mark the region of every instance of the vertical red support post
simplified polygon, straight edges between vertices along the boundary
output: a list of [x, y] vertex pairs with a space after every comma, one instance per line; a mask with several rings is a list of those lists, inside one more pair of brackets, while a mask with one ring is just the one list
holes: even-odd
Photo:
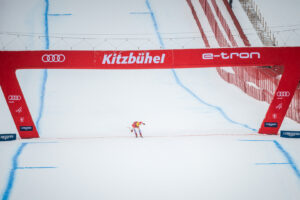
[[[39, 135], [36, 128], [27, 105], [23, 94], [16, 76], [15, 70], [14, 69], [10, 70], [5, 69], [7, 70], [0, 70], [1, 75], [0, 76], [0, 83], [8, 106], [11, 113], [17, 129], [19, 134], [22, 139], [31, 138], [37, 138], [40, 136]], [[2, 69], [4, 68], [0, 66]]]
[[278, 134], [278, 132], [285, 117], [286, 113], [288, 109], [295, 92], [298, 84], [300, 80], [300, 72], [299, 68], [297, 71], [297, 65], [295, 64], [287, 64], [286, 63], [284, 72], [274, 95], [271, 103], [264, 119], [259, 130], [259, 133], [266, 134]]

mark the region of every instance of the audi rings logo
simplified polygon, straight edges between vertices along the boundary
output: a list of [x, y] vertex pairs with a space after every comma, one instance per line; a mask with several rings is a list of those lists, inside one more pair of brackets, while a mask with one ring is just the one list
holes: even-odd
[[9, 95], [8, 98], [9, 101], [17, 101], [21, 100], [21, 96], [19, 95]]
[[288, 91], [279, 91], [276, 93], [277, 97], [289, 97], [290, 96], [290, 92]]
[[62, 54], [44, 54], [42, 57], [42, 61], [46, 63], [48, 62], [51, 63], [60, 63], [65, 61], [65, 56]]

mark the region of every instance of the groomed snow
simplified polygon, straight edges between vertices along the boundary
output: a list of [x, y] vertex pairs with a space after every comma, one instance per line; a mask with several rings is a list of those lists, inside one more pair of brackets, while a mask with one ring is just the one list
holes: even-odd
[[[39, 126], [41, 138], [0, 143], [0, 198], [5, 199], [51, 200], [56, 199], [154, 200], [236, 199], [270, 199], [275, 200], [300, 198], [300, 156], [299, 140], [282, 138], [275, 136], [259, 135], [245, 126], [258, 129], [268, 107], [267, 103], [260, 102], [248, 96], [235, 86], [228, 84], [219, 77], [214, 68], [204, 69], [157, 70], [48, 70], [43, 111]], [[48, 21], [50, 49], [70, 49], [70, 45], [77, 49], [89, 49], [93, 45], [93, 36], [108, 40], [102, 44], [103, 50], [122, 46], [118, 49], [133, 49], [140, 45], [149, 49], [170, 48], [204, 48], [204, 44], [190, 10], [185, 0], [117, 0], [103, 1], [95, 0], [79, 1], [29, 0], [21, 3], [15, 0], [1, 0], [0, 5], [0, 32], [45, 33], [45, 6], [49, 2]], [[43, 70], [19, 70], [17, 75], [34, 120], [39, 118]], [[2, 95], [0, 91], [0, 133], [17, 132]], [[144, 138], [134, 138], [128, 128], [134, 120], [143, 120], [147, 124], [142, 127]], [[45, 37], [40, 38], [38, 42], [21, 36], [30, 49], [45, 49]], [[300, 124], [286, 118], [281, 129], [300, 130]], [[248, 26], [247, 30], [253, 31], [242, 10], [238, 9], [242, 26]], [[261, 44], [254, 34], [250, 34], [250, 42], [255, 46]], [[211, 34], [206, 18], [201, 18], [206, 30]], [[20, 42], [11, 44], [10, 48], [19, 48]], [[199, 16], [204, 17], [200, 7], [196, 7]], [[69, 37], [84, 37], [89, 39], [83, 41]], [[234, 9], [240, 8], [238, 1], [234, 1]], [[214, 37], [209, 37], [211, 44], [216, 44]], [[67, 36], [67, 40], [50, 36]], [[197, 0], [193, 4], [200, 6]]]

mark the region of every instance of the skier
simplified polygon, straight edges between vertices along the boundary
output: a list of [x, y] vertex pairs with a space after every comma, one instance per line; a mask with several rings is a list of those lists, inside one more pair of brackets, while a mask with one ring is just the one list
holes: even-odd
[[145, 123], [141, 121], [135, 121], [134, 123], [133, 121], [131, 132], [134, 132], [137, 139], [138, 136], [137, 131], [139, 132], [140, 137], [143, 137], [142, 134], [140, 127], [141, 125], [145, 125]]

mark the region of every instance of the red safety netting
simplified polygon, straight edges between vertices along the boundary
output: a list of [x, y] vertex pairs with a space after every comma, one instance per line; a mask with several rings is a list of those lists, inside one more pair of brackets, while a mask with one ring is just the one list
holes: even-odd
[[[244, 92], [250, 96], [258, 100], [268, 102], [266, 103], [271, 103], [276, 89], [278, 85], [281, 75], [273, 76], [268, 73], [268, 69], [261, 68], [255, 67], [241, 68], [233, 67], [234, 74], [227, 71], [221, 68], [217, 68], [219, 75], [227, 82], [235, 85], [241, 89]], [[300, 84], [299, 84], [286, 115], [288, 117], [300, 123]], [[273, 73], [271, 70], [269, 72]]]
[[[222, 78], [227, 82], [235, 85], [248, 95], [258, 100], [268, 102], [266, 103], [271, 103], [276, 89], [278, 86], [283, 70], [283, 68], [279, 66], [267, 66], [263, 67], [233, 68], [234, 73], [231, 73], [221, 68], [217, 68], [217, 71]], [[211, 0], [211, 6], [208, 2], [208, 0], [199, 0], [201, 6], [208, 20], [212, 30], [218, 43], [220, 47], [225, 47], [236, 46], [236, 42], [228, 25], [223, 15], [221, 10], [215, 0]], [[300, 84], [299, 84], [291, 103], [286, 116], [300, 123]], [[245, 46], [251, 46], [245, 35], [233, 12], [232, 12], [227, 1], [223, 0], [223, 2], [233, 21], [235, 26], [238, 30], [239, 34], [243, 41]], [[221, 31], [221, 28], [218, 24], [216, 18], [218, 18], [218, 20], [222, 26], [225, 34]], [[215, 15], [213, 13], [212, 9], [214, 9]], [[227, 35], [228, 41], [226, 38]]]

